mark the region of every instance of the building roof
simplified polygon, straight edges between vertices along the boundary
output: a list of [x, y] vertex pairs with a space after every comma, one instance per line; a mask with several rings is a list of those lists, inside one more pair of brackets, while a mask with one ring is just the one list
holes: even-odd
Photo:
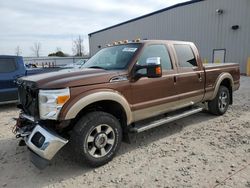
[[134, 21], [142, 19], [146, 17], [148, 17], [165, 11], [180, 7], [188, 5], [199, 2], [203, 1], [205, 0], [192, 0], [185, 2], [173, 5], [174, 6], [167, 7], [163, 9], [161, 9], [157, 11], [141, 16], [124, 22], [108, 27], [91, 33], [87, 35], [89, 35], [90, 36], [97, 33], [107, 30], [114, 28], [118, 26], [120, 26]]

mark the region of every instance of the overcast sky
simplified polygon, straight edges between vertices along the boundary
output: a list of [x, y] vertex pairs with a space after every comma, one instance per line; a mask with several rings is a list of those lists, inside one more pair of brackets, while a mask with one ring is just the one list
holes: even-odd
[[62, 51], [71, 55], [72, 53], [72, 40], [76, 38], [79, 35], [83, 36], [86, 50], [88, 52], [88, 34], [90, 33], [143, 15], [187, 0], [150, 0], [138, 1], [128, 0], [124, 1], [106, 0], [52, 0], [0, 0], [0, 55], [5, 54], [10, 55], [15, 54], [15, 50], [17, 46], [20, 46], [22, 56], [33, 56], [31, 49], [31, 46], [36, 42], [40, 42], [42, 47], [41, 52], [41, 56], [46, 56], [50, 53], [55, 51], [58, 46]]

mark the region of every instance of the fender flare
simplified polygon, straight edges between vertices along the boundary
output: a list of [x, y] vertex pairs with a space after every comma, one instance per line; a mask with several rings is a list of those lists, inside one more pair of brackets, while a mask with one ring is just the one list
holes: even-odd
[[127, 101], [120, 93], [113, 91], [100, 91], [93, 93], [83, 97], [71, 106], [71, 107], [66, 114], [65, 118], [66, 120], [75, 118], [79, 112], [87, 106], [93, 103], [101, 101], [108, 100], [116, 102], [120, 104], [126, 114], [127, 120], [127, 125], [131, 124], [132, 122], [132, 114], [129, 103]]
[[215, 98], [218, 92], [219, 88], [221, 84], [225, 79], [229, 79], [230, 80], [230, 84], [232, 89], [234, 88], [234, 84], [232, 75], [228, 73], [221, 73], [218, 77], [216, 81], [215, 88], [212, 96], [211, 99], [212, 100]]

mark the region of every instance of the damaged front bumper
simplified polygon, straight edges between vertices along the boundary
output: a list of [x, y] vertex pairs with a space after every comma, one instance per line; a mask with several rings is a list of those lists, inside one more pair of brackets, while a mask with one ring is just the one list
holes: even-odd
[[[20, 125], [16, 127], [16, 131], [17, 137], [22, 137], [24, 140], [29, 149], [33, 152], [34, 152], [32, 155], [31, 160], [34, 164], [40, 168], [39, 161], [39, 157], [44, 165], [45, 161], [50, 161], [55, 155], [64, 145], [68, 143], [68, 140], [60, 136], [56, 133], [39, 124], [40, 123], [33, 123], [32, 125], [24, 126], [20, 126]], [[34, 129], [30, 130], [30, 128], [31, 127]]]
[[58, 151], [67, 143], [68, 143], [68, 140], [65, 139], [54, 133], [49, 131], [37, 124], [27, 139], [26, 144], [31, 150], [41, 157], [48, 160], [51, 160]]

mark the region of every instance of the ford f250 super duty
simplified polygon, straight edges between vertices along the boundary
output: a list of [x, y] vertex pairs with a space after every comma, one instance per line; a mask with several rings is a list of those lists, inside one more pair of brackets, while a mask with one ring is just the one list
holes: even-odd
[[122, 140], [131, 132], [138, 133], [201, 111], [205, 108], [211, 113], [217, 115], [223, 115], [227, 110], [229, 105], [233, 103], [233, 92], [240, 87], [240, 73], [238, 64], [231, 63], [203, 65], [196, 46], [190, 42], [152, 40], [126, 42], [125, 41], [112, 44], [101, 50], [84, 64], [84, 69], [50, 73], [25, 77], [18, 80], [18, 87], [20, 99], [19, 107], [21, 111], [15, 127], [16, 137], [21, 138], [20, 145], [27, 145], [31, 154], [31, 161], [40, 168], [44, 167], [64, 145], [70, 144], [82, 161], [92, 166], [103, 165], [111, 160], [119, 148]]

